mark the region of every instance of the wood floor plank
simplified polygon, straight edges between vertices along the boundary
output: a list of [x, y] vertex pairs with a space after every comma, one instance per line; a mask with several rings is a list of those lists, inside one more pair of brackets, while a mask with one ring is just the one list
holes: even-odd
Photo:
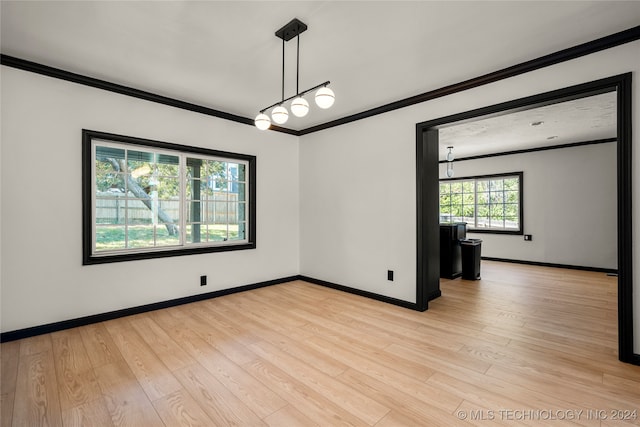
[[182, 387], [169, 370], [160, 360], [154, 352], [152, 348], [148, 346], [140, 336], [131, 326], [128, 319], [123, 319], [113, 320], [105, 323], [105, 326], [126, 362], [136, 377], [151, 401], [158, 399], [179, 390]]
[[[255, 355], [246, 348], [245, 343], [257, 341], [257, 337], [240, 332], [242, 329], [230, 330], [224, 330], [222, 325], [218, 324], [218, 317], [209, 312], [206, 308], [198, 307], [193, 310], [192, 318], [184, 320], [184, 325], [192, 330], [202, 339], [214, 348], [236, 363], [242, 364], [254, 359]], [[230, 325], [229, 322], [225, 321], [225, 327]], [[234, 317], [234, 315], [228, 317]]]
[[434, 393], [430, 388], [424, 385], [424, 381], [436, 372], [429, 368], [416, 367], [415, 365], [401, 361], [383, 352], [366, 354], [359, 354], [351, 352], [348, 348], [337, 345], [319, 338], [308, 338], [307, 342], [330, 357], [337, 359], [350, 366], [350, 370], [356, 370], [385, 385], [391, 390], [402, 392], [447, 411], [453, 410], [461, 401], [448, 393]]
[[102, 398], [100, 398], [62, 411], [63, 423], [64, 427], [86, 427], [90, 426], [103, 427], [111, 427], [114, 425], [111, 418], [105, 402]]
[[[338, 426], [541, 425], [602, 427], [611, 426], [640, 426], [640, 419], [611, 420], [612, 411], [640, 409], [640, 368], [617, 361], [617, 280], [600, 273], [482, 261], [482, 281], [441, 280], [442, 297], [431, 301], [427, 312], [414, 311], [298, 280], [286, 283], [3, 344], [0, 349], [2, 361], [2, 427], [51, 425], [78, 426], [150, 426], [211, 425], [290, 426], [303, 425]], [[552, 411], [583, 411], [582, 417], [573, 419], [541, 419]]]
[[209, 372], [204, 368], [198, 364], [176, 371], [176, 375], [185, 388], [211, 421], [211, 425], [222, 426], [233, 425], [240, 426], [244, 425], [257, 426], [264, 425], [261, 419], [239, 398], [229, 390]]
[[131, 326], [137, 331], [140, 336], [169, 370], [174, 371], [194, 364], [195, 360], [188, 355], [182, 348], [169, 337], [169, 335], [148, 316], [142, 316], [130, 319]]
[[136, 427], [140, 426], [151, 427], [166, 427], [158, 415], [138, 380], [125, 361], [120, 361], [112, 363], [95, 368], [96, 375], [104, 398], [105, 405], [109, 413], [112, 422], [115, 427]]
[[51, 335], [61, 409], [65, 410], [88, 403], [102, 397], [91, 363], [84, 346], [80, 332], [76, 329], [55, 332]]
[[203, 410], [189, 394], [182, 389], [169, 395], [154, 401], [153, 404], [166, 426], [177, 427], [206, 427], [212, 425], [212, 421]]
[[[348, 369], [346, 365], [331, 358], [325, 357], [323, 353], [314, 349], [306, 344], [305, 341], [301, 341], [267, 328], [251, 319], [238, 312], [229, 317], [232, 321], [232, 328], [242, 325], [252, 327], [256, 330], [260, 330], [260, 338], [252, 338], [247, 344], [249, 346], [260, 341], [266, 341], [292, 356], [303, 361], [321, 371], [331, 376], [336, 376]], [[242, 364], [247, 362], [246, 359], [243, 363], [243, 358], [238, 358], [227, 353], [227, 356], [237, 363]], [[308, 334], [301, 334], [297, 336], [314, 336], [310, 333]], [[255, 353], [251, 352], [251, 360], [255, 359]]]
[[359, 418], [369, 425], [373, 425], [383, 417], [390, 409], [343, 383], [309, 366], [266, 342], [252, 344], [251, 349], [255, 351], [257, 355], [274, 365], [292, 374], [303, 384], [321, 394], [331, 401]]
[[99, 367], [108, 364], [120, 361], [122, 360], [122, 356], [105, 327], [103, 323], [98, 323], [85, 326], [79, 329], [84, 345], [93, 367]]
[[[52, 350], [34, 352], [28, 351], [21, 355], [18, 368], [12, 426], [16, 427], [29, 426], [62, 426], [62, 419]], [[35, 349], [30, 345], [35, 341], [40, 343], [45, 340], [29, 340], [29, 350]], [[50, 335], [46, 335], [49, 344], [44, 347], [50, 346], [51, 342]]]
[[193, 331], [189, 329], [177, 329], [169, 333], [174, 340], [203, 367], [261, 418], [265, 417], [288, 404], [265, 385], [255, 379], [251, 375], [203, 340]]
[[367, 426], [365, 422], [332, 402], [320, 393], [302, 383], [291, 375], [267, 361], [257, 357], [253, 362], [244, 365], [244, 368], [256, 378], [268, 385], [290, 404], [322, 426]]
[[537, 372], [530, 372], [525, 369], [493, 365], [486, 375], [497, 378], [534, 390], [548, 390], [552, 389], [557, 393], [561, 393], [564, 401], [577, 407], [590, 408], [597, 408], [599, 404], [602, 408], [612, 409], [631, 410], [640, 408], [640, 398], [628, 393], [613, 393], [601, 384], [599, 389], [594, 389], [593, 385], [587, 385], [576, 382], [551, 374], [541, 374]]
[[0, 374], [0, 427], [9, 427], [11, 425], [15, 396], [20, 350], [20, 344], [19, 340], [0, 344], [0, 363], [1, 361]]
[[456, 419], [449, 414], [443, 414], [433, 413], [427, 418], [417, 416], [413, 413], [396, 410], [391, 410], [380, 422], [376, 423], [376, 427], [387, 427], [410, 426], [421, 426], [425, 425], [437, 427], [462, 426], [468, 426], [468, 424], [462, 421]]
[[422, 420], [421, 425], [428, 425], [435, 418], [448, 418], [463, 400], [450, 393], [438, 389], [428, 384], [412, 384], [400, 390], [396, 387], [390, 389], [389, 384], [355, 369], [351, 368], [337, 378], [342, 381], [394, 411], [402, 411]]
[[280, 427], [284, 426], [291, 427], [320, 427], [320, 425], [302, 413], [294, 407], [290, 405], [288, 405], [265, 418], [266, 424], [272, 427]]
[[37, 354], [43, 352], [51, 351], [52, 349], [51, 335], [49, 334], [40, 335], [31, 337], [20, 340], [20, 356], [32, 355]]
[[[475, 411], [475, 418], [480, 418], [475, 421], [495, 421], [499, 423], [504, 421], [500, 415], [499, 409], [517, 409], [527, 407], [534, 407], [547, 408], [549, 403], [536, 401], [524, 402], [515, 399], [510, 396], [509, 388], [498, 382], [490, 382], [480, 383], [472, 377], [466, 380], [447, 375], [447, 373], [437, 372], [426, 382], [442, 390], [447, 391], [460, 397], [463, 401], [456, 411], [463, 411], [465, 416], [471, 417], [471, 411]], [[521, 420], [515, 424], [534, 426], [538, 425], [537, 420]], [[515, 397], [519, 396], [516, 392]]]

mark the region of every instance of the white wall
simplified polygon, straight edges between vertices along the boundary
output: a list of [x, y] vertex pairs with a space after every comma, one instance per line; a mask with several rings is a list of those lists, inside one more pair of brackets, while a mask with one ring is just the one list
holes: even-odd
[[[482, 256], [508, 259], [611, 269], [617, 269], [617, 192], [616, 143], [592, 145], [472, 160], [454, 162], [455, 177], [460, 177], [512, 172], [523, 172], [524, 233], [532, 235], [532, 241], [524, 241], [523, 235], [508, 235], [481, 233], [469, 233], [468, 237], [482, 239]], [[446, 178], [446, 164], [440, 164], [440, 178]]]
[[[37, 75], [2, 66], [1, 201], [1, 331], [8, 331], [282, 277], [298, 273], [415, 303], [416, 267], [415, 123], [627, 72], [633, 72], [634, 176], [635, 199], [633, 224], [640, 224], [637, 201], [640, 196], [640, 159], [637, 148], [640, 123], [640, 94], [638, 84], [640, 41], [635, 42], [484, 86], [317, 133], [298, 138], [272, 132], [261, 133], [250, 127]], [[258, 250], [198, 255], [82, 267], [81, 262], [81, 153], [80, 132], [83, 128], [258, 155]], [[640, 233], [634, 228], [634, 300], [635, 352], [640, 354]], [[198, 287], [198, 276], [208, 274], [210, 284], [205, 288]], [[396, 270], [396, 281], [386, 281], [386, 269]], [[416, 88], [416, 92], [435, 88]]]
[[[301, 201], [301, 274], [409, 301], [415, 303], [416, 270], [415, 127], [416, 123], [623, 73], [634, 72], [633, 92], [634, 158], [633, 187], [636, 192], [633, 223], [640, 224], [637, 202], [640, 197], [640, 159], [638, 152], [640, 121], [640, 93], [637, 82], [640, 65], [640, 40], [611, 49], [466, 91], [302, 137], [300, 145]], [[634, 308], [635, 352], [640, 354], [640, 234], [637, 226], [634, 232]], [[396, 279], [393, 283], [386, 280], [386, 269], [396, 269]]]
[[[1, 196], [2, 200], [1, 331], [10, 331], [75, 318], [295, 275], [299, 273], [299, 222], [298, 137], [271, 132], [261, 132], [251, 126], [231, 122], [2, 66]], [[88, 266], [82, 266], [81, 132], [83, 128], [188, 145], [248, 154], [257, 155], [257, 249]], [[199, 275], [208, 275], [208, 286], [199, 287]]]

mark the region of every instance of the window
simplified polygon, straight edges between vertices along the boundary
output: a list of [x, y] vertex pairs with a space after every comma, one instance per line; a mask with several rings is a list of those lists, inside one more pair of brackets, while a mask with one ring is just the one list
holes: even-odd
[[255, 248], [255, 157], [84, 130], [83, 136], [83, 216], [84, 264], [90, 264], [201, 253]]
[[506, 233], [523, 234], [522, 193], [523, 172], [518, 172], [513, 173], [441, 180], [439, 193], [440, 197], [440, 222], [466, 222], [468, 230], [476, 232]]

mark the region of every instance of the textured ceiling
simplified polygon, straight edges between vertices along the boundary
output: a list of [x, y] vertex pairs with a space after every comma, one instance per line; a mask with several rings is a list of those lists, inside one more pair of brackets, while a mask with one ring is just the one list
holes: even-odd
[[[323, 111], [314, 106], [306, 118], [290, 118], [285, 127], [303, 129], [485, 74], [636, 26], [640, 20], [640, 1], [582, 1], [445, 2], [435, 1], [284, 1], [280, 2], [218, 1], [189, 2], [175, 1], [43, 1], [1, 1], [1, 52], [5, 54], [216, 109], [252, 119], [259, 110], [279, 100], [281, 91], [282, 42], [273, 33], [296, 16], [310, 27], [301, 35], [300, 90], [330, 80], [337, 99], [333, 108]], [[295, 41], [287, 42], [285, 98], [295, 93]]]
[[440, 153], [440, 160], [444, 160], [449, 146], [453, 146], [453, 152], [457, 158], [540, 147], [590, 141], [602, 139], [615, 138], [617, 134], [616, 125], [616, 92], [606, 93], [541, 107], [450, 126], [440, 129], [439, 133]]

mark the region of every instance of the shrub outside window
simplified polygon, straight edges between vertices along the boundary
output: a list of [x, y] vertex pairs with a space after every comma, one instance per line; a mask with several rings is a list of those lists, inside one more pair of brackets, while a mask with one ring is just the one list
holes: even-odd
[[212, 252], [255, 248], [255, 157], [84, 130], [83, 135], [83, 198], [84, 264], [88, 264]]
[[440, 180], [440, 222], [466, 222], [469, 231], [477, 232], [500, 233], [523, 234], [522, 192], [523, 176], [522, 171], [504, 174]]

